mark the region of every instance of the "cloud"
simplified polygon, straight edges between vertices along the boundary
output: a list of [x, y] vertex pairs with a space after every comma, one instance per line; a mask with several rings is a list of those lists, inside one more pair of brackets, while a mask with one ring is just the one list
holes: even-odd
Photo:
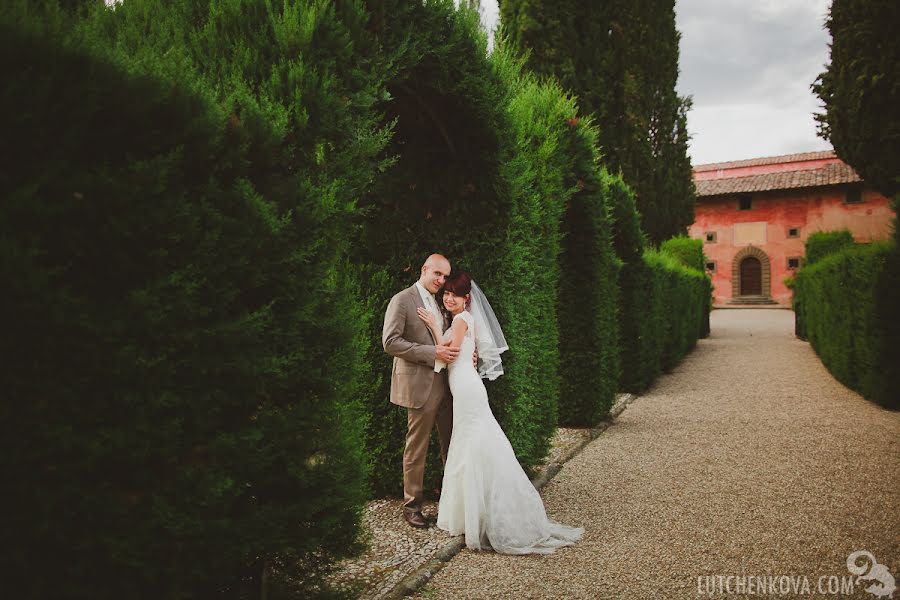
[[[830, 149], [830, 144], [817, 137], [812, 113], [822, 111], [810, 87], [827, 62], [829, 36], [823, 24], [831, 0], [676, 0], [677, 27], [681, 33], [679, 94], [693, 96], [693, 109], [688, 116], [688, 128], [692, 138], [689, 152], [694, 164]], [[481, 0], [483, 19], [491, 29], [497, 22], [496, 0]]]
[[828, 57], [828, 34], [823, 25], [829, 0], [758, 0], [751, 2], [732, 0], [676, 0], [677, 27], [681, 30], [679, 93], [693, 96], [694, 107], [688, 116], [688, 129], [693, 138], [690, 151], [694, 164], [825, 149], [830, 145], [817, 137], [812, 113], [822, 110], [809, 87], [823, 70]]
[[815, 124], [811, 114], [815, 107], [811, 105], [802, 105], [774, 110], [766, 104], [746, 104], [734, 103], [698, 107], [691, 111], [688, 124], [689, 132], [693, 137], [691, 144], [691, 153], [694, 165], [707, 163], [830, 149], [830, 145], [825, 141], [816, 137]]

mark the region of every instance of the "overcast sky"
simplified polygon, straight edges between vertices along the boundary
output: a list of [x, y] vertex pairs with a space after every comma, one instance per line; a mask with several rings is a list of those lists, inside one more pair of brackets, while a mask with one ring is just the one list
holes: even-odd
[[[689, 151], [694, 165], [708, 163], [829, 149], [831, 145], [817, 137], [812, 113], [821, 109], [809, 87], [827, 62], [829, 35], [823, 24], [830, 0], [676, 0], [677, 26], [681, 33], [679, 94], [693, 96], [693, 109], [688, 116], [689, 133], [692, 137]], [[498, 21], [496, 0], [482, 0], [483, 21], [490, 30]]]

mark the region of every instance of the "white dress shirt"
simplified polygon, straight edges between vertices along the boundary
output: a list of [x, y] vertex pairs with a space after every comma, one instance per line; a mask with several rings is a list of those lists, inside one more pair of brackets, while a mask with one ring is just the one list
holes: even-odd
[[[422, 299], [424, 305], [435, 317], [439, 330], [443, 330], [443, 317], [438, 308], [437, 304], [433, 295], [431, 294], [417, 281], [416, 286]], [[434, 372], [439, 372], [446, 367], [446, 363], [436, 358], [435, 361]]]

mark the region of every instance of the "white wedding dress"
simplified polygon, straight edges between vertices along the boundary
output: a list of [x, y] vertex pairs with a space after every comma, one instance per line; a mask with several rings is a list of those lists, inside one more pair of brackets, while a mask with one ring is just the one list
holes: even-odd
[[[453, 535], [465, 534], [466, 545], [473, 549], [493, 548], [496, 552], [510, 554], [550, 553], [559, 547], [571, 545], [583, 535], [583, 529], [563, 525], [548, 519], [540, 496], [518, 463], [510, 443], [491, 412], [485, 387], [471, 360], [475, 347], [475, 320], [467, 310], [453, 317], [465, 320], [468, 326], [457, 360], [449, 367], [449, 381], [453, 399], [453, 429], [443, 479], [437, 526]], [[444, 340], [452, 333], [449, 329]]]

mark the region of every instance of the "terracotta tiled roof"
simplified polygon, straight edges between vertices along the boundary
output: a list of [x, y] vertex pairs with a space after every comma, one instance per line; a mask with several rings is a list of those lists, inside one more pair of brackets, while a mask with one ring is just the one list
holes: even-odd
[[834, 150], [813, 152], [796, 154], [757, 158], [744, 160], [706, 164], [694, 166], [692, 171], [697, 172], [711, 171], [773, 164], [797, 162], [835, 158]]
[[848, 165], [841, 162], [825, 164], [821, 168], [790, 171], [783, 171], [751, 175], [741, 177], [714, 179], [695, 182], [698, 197], [799, 188], [825, 186], [857, 182], [862, 181], [857, 173]]

